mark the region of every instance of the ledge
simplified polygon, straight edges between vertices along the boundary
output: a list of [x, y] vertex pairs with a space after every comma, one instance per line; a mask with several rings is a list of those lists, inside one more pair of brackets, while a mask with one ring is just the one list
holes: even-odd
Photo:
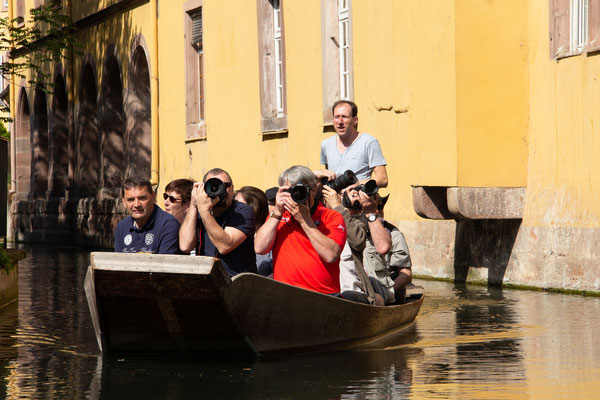
[[525, 187], [453, 187], [431, 186], [412, 186], [413, 204], [416, 213], [423, 218], [438, 220], [451, 219], [521, 219], [523, 214], [523, 207], [526, 191]]

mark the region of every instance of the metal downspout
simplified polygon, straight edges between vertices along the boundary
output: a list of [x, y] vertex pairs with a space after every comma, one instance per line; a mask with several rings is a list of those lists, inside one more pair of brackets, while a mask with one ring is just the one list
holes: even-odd
[[152, 28], [153, 42], [154, 48], [150, 55], [151, 59], [151, 97], [152, 101], [151, 110], [151, 183], [153, 186], [159, 184], [159, 115], [158, 111], [159, 103], [158, 92], [159, 94], [158, 83], [158, 51], [159, 47], [158, 42], [158, 28], [159, 6], [159, 0], [152, 0], [152, 4], [154, 11], [154, 15]]
[[[16, 87], [14, 83], [14, 75], [11, 74], [9, 85], [10, 85], [9, 92], [9, 103], [11, 121], [10, 124], [11, 163], [10, 165], [11, 177], [11, 185], [9, 193], [9, 198], [16, 193], [16, 159], [15, 116], [15, 93]], [[13, 1], [9, 1], [8, 6], [9, 20], [12, 21], [13, 17]]]

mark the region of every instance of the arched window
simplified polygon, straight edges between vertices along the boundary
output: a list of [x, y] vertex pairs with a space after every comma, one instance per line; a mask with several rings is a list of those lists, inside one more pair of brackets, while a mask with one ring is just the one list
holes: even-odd
[[135, 174], [150, 178], [151, 158], [151, 104], [150, 73], [146, 54], [142, 46], [138, 45], [133, 53], [131, 63], [130, 62], [127, 109], [127, 124], [126, 147], [127, 151], [126, 166], [126, 177], [131, 174]]
[[28, 198], [31, 187], [31, 143], [30, 139], [31, 135], [30, 122], [30, 108], [26, 90], [22, 88], [19, 94], [18, 101], [15, 125], [16, 130], [15, 134], [16, 142], [16, 172], [17, 191], [19, 199], [24, 200]]
[[66, 189], [68, 185], [68, 164], [69, 160], [68, 143], [68, 104], [65, 80], [61, 74], [57, 74], [54, 83], [52, 101], [52, 108], [53, 122], [49, 140], [51, 188], [51, 197], [64, 197]]
[[79, 108], [77, 116], [77, 130], [75, 179], [76, 185], [82, 197], [94, 195], [98, 190], [100, 178], [100, 156], [99, 152], [101, 140], [98, 128], [97, 105], [97, 94], [95, 73], [90, 63], [86, 63], [83, 69], [80, 86], [79, 99]]
[[49, 164], [48, 149], [48, 114], [46, 94], [43, 88], [39, 86], [35, 88], [34, 103], [34, 111], [32, 141], [32, 167], [31, 171], [32, 175], [32, 195], [34, 199], [45, 199], [48, 188], [48, 168]]
[[120, 67], [116, 57], [111, 54], [105, 61], [100, 100], [100, 126], [102, 134], [102, 154], [101, 163], [102, 167], [101, 184], [102, 188], [106, 190], [107, 194], [115, 197], [119, 196], [124, 170], [124, 124], [123, 93]]

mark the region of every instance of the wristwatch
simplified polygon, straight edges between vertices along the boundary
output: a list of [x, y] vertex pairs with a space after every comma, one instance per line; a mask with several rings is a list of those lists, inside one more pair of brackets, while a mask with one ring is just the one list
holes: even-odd
[[371, 222], [375, 222], [377, 218], [377, 215], [374, 213], [370, 213], [372, 214], [367, 214], [366, 216], [368, 221]]
[[271, 211], [270, 216], [272, 218], [274, 218], [280, 220], [282, 217], [282, 215], [276, 214], [276, 212], [275, 211]]

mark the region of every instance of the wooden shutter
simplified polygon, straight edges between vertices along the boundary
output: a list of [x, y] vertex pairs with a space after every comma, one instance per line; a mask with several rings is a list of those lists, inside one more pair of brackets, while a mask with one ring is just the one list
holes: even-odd
[[550, 59], [557, 59], [568, 55], [570, 48], [569, 34], [570, 32], [570, 21], [569, 17], [570, 11], [570, 0], [549, 0], [549, 39]]
[[202, 15], [202, 8], [190, 14], [192, 22], [192, 37], [191, 44], [198, 48], [202, 48], [203, 38]]
[[586, 51], [595, 51], [600, 50], [600, 0], [588, 0], [588, 43], [586, 47]]

